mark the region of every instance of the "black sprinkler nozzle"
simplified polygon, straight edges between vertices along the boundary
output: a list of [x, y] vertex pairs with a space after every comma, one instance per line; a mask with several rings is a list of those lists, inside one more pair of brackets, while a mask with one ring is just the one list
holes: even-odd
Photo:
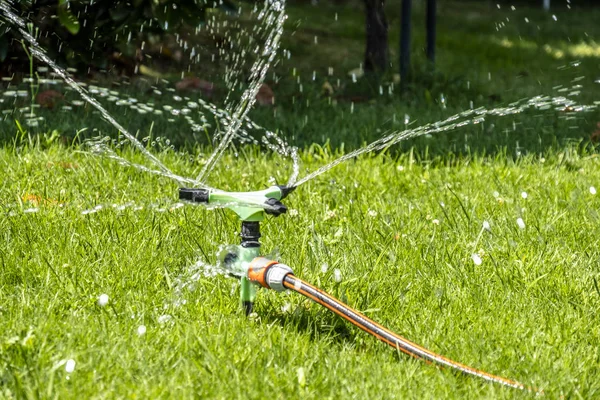
[[269, 207], [264, 210], [266, 213], [271, 215], [278, 216], [287, 212], [287, 207], [282, 203], [278, 200], [274, 198], [270, 198], [265, 202]]
[[185, 200], [193, 202], [202, 203], [208, 203], [209, 199], [209, 191], [206, 189], [181, 188], [180, 188], [179, 191], [179, 200]]
[[297, 188], [294, 186], [287, 186], [279, 185], [278, 187], [280, 190], [282, 195], [281, 196], [281, 200], [282, 200], [286, 197]]

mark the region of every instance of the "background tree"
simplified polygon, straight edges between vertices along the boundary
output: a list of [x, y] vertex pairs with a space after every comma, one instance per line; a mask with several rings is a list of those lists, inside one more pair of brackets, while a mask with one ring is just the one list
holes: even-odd
[[388, 24], [385, 15], [384, 6], [385, 0], [364, 0], [366, 15], [366, 46], [364, 66], [364, 70], [368, 72], [374, 72], [379, 73], [383, 72], [388, 68], [389, 64], [388, 37]]

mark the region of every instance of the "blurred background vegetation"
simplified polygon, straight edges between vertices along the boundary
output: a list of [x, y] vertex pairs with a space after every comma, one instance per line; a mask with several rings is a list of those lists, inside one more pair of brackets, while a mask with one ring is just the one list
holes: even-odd
[[[347, 150], [358, 147], [389, 132], [435, 122], [474, 107], [494, 108], [537, 95], [569, 96], [582, 104], [598, 104], [600, 83], [600, 45], [596, 36], [600, 10], [591, 2], [554, 2], [550, 11], [543, 10], [540, 2], [446, 0], [437, 2], [436, 64], [429, 63], [425, 50], [425, 1], [413, 1], [410, 76], [401, 83], [398, 66], [402, 0], [386, 1], [384, 7], [388, 29], [389, 67], [374, 74], [365, 71], [365, 3], [357, 0], [315, 1], [291, 1], [285, 5], [288, 15], [279, 56], [270, 69], [251, 117], [260, 124], [278, 133], [294, 145], [307, 146], [316, 143]], [[263, 3], [159, 0], [97, 1], [41, 0], [17, 2], [13, 7], [31, 23], [27, 26], [52, 58], [84, 84], [106, 88], [116, 97], [163, 108], [169, 116], [137, 112], [116, 101], [103, 101], [112, 114], [140, 137], [151, 135], [165, 137], [178, 148], [209, 144], [220, 123], [214, 115], [202, 115], [201, 129], [190, 129], [190, 121], [172, 113], [188, 100], [202, 99], [224, 108], [230, 89], [227, 80], [233, 70], [243, 83], [257, 54], [254, 50], [264, 39], [265, 24], [257, 18]], [[49, 69], [30, 58], [17, 31], [6, 21], [2, 21], [0, 44], [2, 87], [0, 137], [10, 141], [18, 131], [69, 142], [93, 135], [115, 135], [114, 129], [103, 122], [94, 109], [81, 103], [79, 96], [57, 82]], [[595, 137], [598, 111], [552, 110], [529, 110], [519, 116], [494, 120], [432, 137], [417, 138], [401, 144], [399, 150], [415, 147], [421, 154], [463, 154], [501, 151], [514, 155], [530, 152], [543, 153], [546, 149], [564, 145], [589, 146]]]

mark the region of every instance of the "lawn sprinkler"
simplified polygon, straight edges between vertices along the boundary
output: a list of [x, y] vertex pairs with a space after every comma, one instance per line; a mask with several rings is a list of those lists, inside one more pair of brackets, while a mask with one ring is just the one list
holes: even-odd
[[240, 302], [247, 315], [251, 313], [256, 296], [257, 289], [261, 287], [277, 291], [292, 290], [316, 302], [366, 332], [396, 349], [413, 357], [477, 377], [513, 388], [543, 393], [518, 382], [488, 373], [457, 362], [437, 354], [414, 343], [389, 330], [330, 295], [295, 276], [292, 269], [288, 266], [260, 255], [260, 222], [268, 215], [278, 216], [286, 213], [287, 208], [281, 201], [295, 189], [294, 187], [273, 186], [261, 191], [247, 192], [230, 192], [208, 189], [193, 189], [181, 188], [178, 195], [181, 200], [225, 207], [235, 212], [242, 221], [240, 246], [226, 246], [227, 250], [221, 257], [221, 262], [231, 275], [239, 277], [241, 282], [240, 295]]

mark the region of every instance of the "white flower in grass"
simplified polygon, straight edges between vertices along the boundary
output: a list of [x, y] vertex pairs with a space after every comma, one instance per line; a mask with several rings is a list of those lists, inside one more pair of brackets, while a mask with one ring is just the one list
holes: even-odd
[[437, 219], [433, 219], [432, 222], [433, 224], [438, 225], [440, 224], [440, 221]]
[[288, 213], [291, 217], [299, 216], [298, 215], [299, 213], [297, 209], [290, 209]]
[[137, 334], [140, 336], [144, 335], [146, 333], [147, 329], [145, 325], [140, 325], [137, 329]]
[[109, 301], [109, 296], [106, 294], [101, 294], [99, 297], [97, 302], [99, 306], [103, 307], [107, 305]]
[[525, 229], [526, 226], [524, 220], [522, 218], [518, 218], [516, 221], [519, 228], [521, 229]]
[[326, 210], [324, 220], [328, 220], [336, 217], [336, 211], [334, 210], [328, 210], [330, 209]]
[[369, 209], [368, 211], [368, 215], [371, 217], [376, 217], [378, 215], [377, 211]]
[[489, 222], [484, 220], [482, 224], [482, 227], [484, 230], [491, 231], [490, 223]]
[[291, 305], [289, 302], [286, 302], [281, 308], [282, 313], [286, 313], [290, 312], [292, 306]]
[[596, 195], [597, 192], [595, 187], [593, 186], [592, 185], [589, 189], [590, 194], [595, 195]]
[[76, 362], [72, 359], [68, 359], [65, 365], [65, 370], [67, 373], [71, 373], [74, 371], [76, 364]]
[[482, 260], [479, 254], [475, 253], [474, 252], [471, 257], [475, 265], [478, 266], [482, 264]]
[[528, 197], [527, 191], [526, 193], [524, 190], [521, 194], [521, 196], [523, 199], [527, 199]]
[[337, 282], [341, 282], [342, 279], [341, 272], [339, 269], [335, 269], [334, 272], [334, 280]]

